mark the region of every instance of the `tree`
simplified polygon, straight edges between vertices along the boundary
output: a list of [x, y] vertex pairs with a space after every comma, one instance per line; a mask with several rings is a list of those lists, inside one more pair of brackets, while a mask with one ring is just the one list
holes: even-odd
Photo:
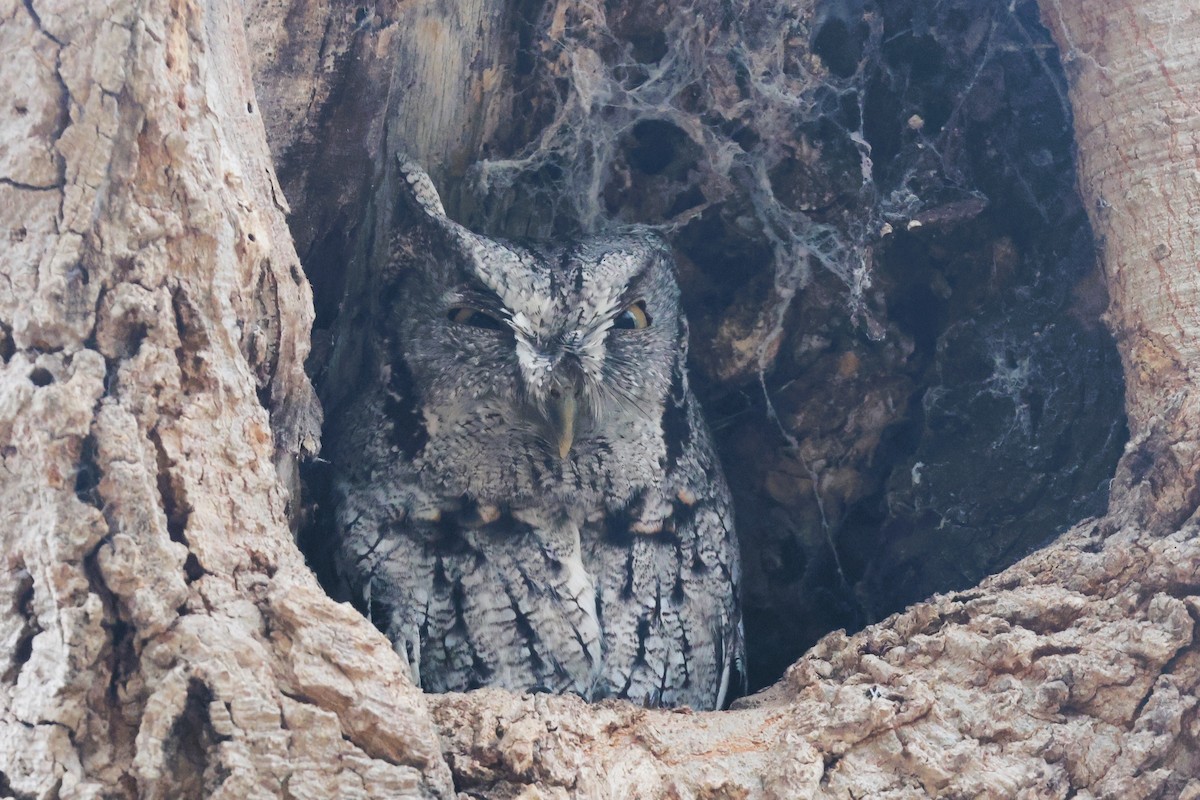
[[[527, 34], [530, 9], [479, 4], [452, 10], [387, 3], [353, 10], [267, 2], [240, 4], [116, 0], [89, 7], [13, 0], [0, 7], [4, 62], [0, 189], [8, 246], [0, 292], [0, 447], [7, 567], [0, 575], [3, 698], [0, 702], [0, 795], [16, 797], [331, 797], [452, 796], [649, 796], [1200, 796], [1196, 694], [1200, 653], [1194, 643], [1197, 582], [1195, 400], [1190, 385], [1197, 241], [1185, 215], [1194, 205], [1195, 39], [1177, 0], [1140, 5], [1051, 1], [1042, 10], [1067, 64], [1080, 160], [1080, 190], [1101, 244], [1109, 312], [1124, 367], [1130, 442], [1116, 472], [1108, 515], [1090, 520], [975, 588], [921, 602], [853, 636], [831, 633], [742, 709], [706, 715], [493, 691], [428, 697], [413, 689], [385, 639], [353, 610], [328, 598], [292, 542], [292, 521], [302, 515], [295, 465], [318, 450], [320, 411], [303, 368], [314, 312], [293, 242], [306, 254], [353, 253], [344, 281], [354, 293], [388, 203], [388, 175], [374, 173], [399, 146], [416, 149], [443, 179], [454, 178], [504, 126], [572, 126], [573, 118], [543, 119], [535, 97], [527, 120], [506, 119], [506, 47]], [[292, 235], [267, 143], [307, 165], [289, 170], [288, 191], [331, 196], [295, 215]], [[771, 354], [773, 328], [745, 333], [752, 368]], [[650, 30], [647, 21], [611, 8], [611, 24]], [[766, 307], [786, 309], [789, 286], [774, 284]], [[340, 287], [319, 286], [318, 310], [341, 299]], [[562, 26], [592, 24], [564, 4]], [[577, 81], [596, 67], [570, 53]], [[370, 82], [391, 87], [388, 98], [355, 90]], [[250, 68], [270, 91], [260, 108]]]
[[355, 612], [327, 600], [291, 542], [287, 513], [287, 465], [317, 444], [319, 413], [303, 367], [312, 302], [285, 225], [283, 202], [269, 162], [236, 4], [115, 3], [83, 9], [6, 4], [3, 30], [8, 61], [5, 200], [9, 245], [4, 296], [4, 511], [8, 526], [5, 613], [4, 794], [21, 797], [392, 796], [417, 790], [449, 794], [449, 777], [419, 695], [406, 683], [386, 645]]

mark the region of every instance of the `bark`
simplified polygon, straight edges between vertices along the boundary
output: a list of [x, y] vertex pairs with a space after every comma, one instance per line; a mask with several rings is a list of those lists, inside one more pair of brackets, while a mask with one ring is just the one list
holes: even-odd
[[855, 636], [831, 633], [789, 670], [783, 681], [741, 710], [711, 714], [643, 711], [615, 704], [589, 708], [571, 698], [516, 698], [489, 692], [430, 699], [459, 786], [488, 797], [516, 797], [533, 786], [547, 797], [1121, 797], [1198, 797], [1196, 690], [1200, 664], [1194, 638], [1200, 544], [1192, 528], [1159, 540], [1126, 531], [1106, 538], [1090, 523], [972, 591], [924, 602]]
[[327, 599], [292, 543], [288, 525], [287, 464], [317, 448], [319, 412], [303, 368], [312, 302], [284, 220], [285, 207], [268, 155], [237, 3], [113, 2], [105, 4], [5, 3], [0, 10], [5, 65], [3, 211], [9, 244], [0, 299], [5, 338], [0, 438], [3, 442], [5, 547], [0, 767], [2, 794], [21, 797], [365, 797], [450, 794], [449, 777], [420, 697], [407, 682], [386, 642], [356, 613]]
[[[349, 286], [363, 285], [387, 199], [386, 155], [403, 146], [453, 176], [504, 123], [502, 49], [490, 33], [468, 48], [459, 31], [512, 29], [488, 6], [459, 7], [449, 21], [431, 5], [381, 5], [333, 12], [314, 3], [251, 3], [248, 47], [239, 4], [116, 0], [96, 5], [0, 1], [0, 44], [8, 56], [0, 93], [0, 211], [9, 241], [0, 284], [0, 443], [6, 562], [0, 579], [0, 795], [18, 797], [368, 797], [476, 795], [490, 797], [1200, 797], [1197, 618], [1200, 566], [1191, 372], [1197, 235], [1193, 229], [1197, 38], [1179, 0], [1138, 4], [1050, 1], [1043, 10], [1070, 65], [1084, 198], [1103, 245], [1112, 326], [1121, 347], [1133, 444], [1120, 464], [1111, 509], [974, 589], [920, 603], [854, 635], [828, 634], [771, 689], [730, 712], [647, 711], [624, 704], [487, 691], [427, 698], [413, 689], [386, 640], [353, 610], [326, 597], [291, 540], [295, 459], [316, 451], [320, 415], [304, 371], [312, 301], [285, 223], [286, 205], [267, 150], [267, 132], [303, 204], [295, 220], [296, 241], [307, 255], [351, 251]], [[250, 78], [252, 52], [273, 87], [260, 109]], [[339, 92], [367, 79], [392, 87], [390, 96]], [[463, 98], [432, 117], [421, 112], [448, 94]], [[346, 123], [337, 142], [315, 118]], [[412, 81], [412, 63], [427, 64], [433, 80]], [[339, 182], [320, 184], [341, 163]]]
[[1200, 276], [1195, 269], [1200, 246], [1200, 232], [1191, 221], [1200, 203], [1200, 190], [1192, 173], [1200, 133], [1194, 120], [1200, 101], [1196, 80], [1200, 71], [1200, 42], [1181, 34], [1200, 25], [1198, 15], [1184, 5], [1165, 1], [1133, 6], [1117, 3], [1046, 3], [1044, 15], [1059, 44], [1069, 74], [1079, 156], [1079, 178], [1103, 252], [1103, 263], [1111, 301], [1106, 318], [1120, 345], [1126, 384], [1126, 402], [1132, 436], [1114, 483], [1112, 519], [1158, 532], [1174, 530], [1200, 506], [1198, 433], [1199, 399], [1194, 390], [1200, 334], [1193, 311], [1200, 302]]

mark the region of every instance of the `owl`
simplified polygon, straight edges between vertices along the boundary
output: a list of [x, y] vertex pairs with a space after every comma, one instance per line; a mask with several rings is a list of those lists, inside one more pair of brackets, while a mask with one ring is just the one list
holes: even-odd
[[364, 391], [337, 415], [332, 429], [337, 568], [363, 607], [407, 661], [416, 684], [433, 693], [493, 686], [519, 691], [573, 692], [587, 699], [624, 698], [642, 705], [718, 709], [738, 684], [743, 651], [739, 602], [739, 561], [729, 492], [686, 372], [687, 330], [669, 249], [656, 235], [640, 229], [568, 242], [517, 244], [476, 234], [447, 218], [430, 178], [412, 163], [401, 162], [402, 196], [391, 230], [389, 254], [373, 298]]

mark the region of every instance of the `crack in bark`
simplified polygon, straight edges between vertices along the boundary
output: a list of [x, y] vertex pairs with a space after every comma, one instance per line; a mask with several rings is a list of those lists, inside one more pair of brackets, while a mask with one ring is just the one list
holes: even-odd
[[224, 764], [218, 748], [221, 743], [232, 738], [220, 734], [214, 729], [208, 708], [214, 699], [214, 692], [205, 682], [195, 676], [188, 679], [184, 708], [172, 724], [168, 740], [163, 743], [164, 767], [171, 777], [167, 785], [181, 797], [209, 797], [233, 774]]
[[211, 388], [212, 382], [205, 369], [206, 354], [210, 348], [210, 342], [202, 324], [203, 316], [192, 304], [183, 288], [177, 287], [170, 290], [177, 332], [181, 344], [174, 350], [181, 372], [181, 390], [186, 394], [203, 394]]
[[53, 42], [61, 47], [65, 46], [65, 43], [56, 37], [44, 28], [41, 18], [34, 8], [33, 4], [33, 0], [23, 0], [23, 5], [33, 21], [38, 31]]
[[19, 190], [40, 192], [53, 191], [62, 191], [65, 187], [66, 182], [46, 185], [42, 185], [23, 183], [7, 177], [0, 177], [0, 185], [5, 185]]
[[13, 647], [11, 655], [11, 664], [2, 677], [2, 680], [10, 685], [15, 685], [24, 666], [31, 658], [33, 640], [42, 630], [33, 607], [35, 587], [32, 575], [21, 566], [14, 606], [23, 619], [22, 629]]
[[23, 5], [38, 31], [57, 46], [54, 67], [52, 74], [60, 89], [59, 108], [53, 132], [48, 136], [48, 145], [52, 152], [57, 179], [53, 185], [37, 185], [23, 184], [7, 178], [0, 178], [0, 182], [21, 189], [36, 191], [60, 191], [58, 211], [54, 224], [57, 234], [60, 221], [64, 219], [64, 204], [66, 200], [66, 160], [57, 145], [70, 123], [70, 113], [71, 93], [62, 75], [62, 51], [68, 45], [46, 30], [31, 0], [22, 0]]
[[[171, 540], [188, 547], [186, 530], [192, 510], [182, 479], [175, 475], [173, 470], [174, 462], [167, 453], [159, 429], [155, 427], [148, 431], [147, 436], [155, 448], [156, 460], [156, 482], [162, 506], [166, 519], [168, 534]], [[195, 557], [189, 552], [190, 557]]]
[[103, 499], [99, 491], [99, 485], [103, 477], [103, 472], [97, 460], [97, 443], [94, 433], [89, 433], [83, 440], [80, 447], [80, 451], [74, 485], [74, 494], [82, 502], [99, 510], [103, 510]]
[[[421, 770], [428, 765], [418, 761], [406, 762], [393, 758], [379, 748], [371, 748], [369, 739], [362, 741], [363, 737], [357, 736], [343, 725], [341, 731], [341, 739], [351, 746], [365, 758], [381, 761], [392, 766]], [[309, 697], [300, 691], [280, 689], [280, 694], [300, 704], [327, 711], [331, 710], [318, 700]]]

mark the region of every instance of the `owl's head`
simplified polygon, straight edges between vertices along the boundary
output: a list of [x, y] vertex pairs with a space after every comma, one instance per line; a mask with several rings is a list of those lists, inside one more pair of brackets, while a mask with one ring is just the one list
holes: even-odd
[[432, 429], [444, 425], [505, 438], [508, 445], [562, 460], [580, 453], [661, 433], [670, 393], [681, 394], [687, 335], [670, 250], [657, 235], [640, 230], [564, 243], [517, 244], [474, 234], [446, 217], [427, 176], [411, 165], [404, 165], [416, 222], [395, 238], [393, 262], [402, 270], [391, 323], [398, 328], [403, 356]]

